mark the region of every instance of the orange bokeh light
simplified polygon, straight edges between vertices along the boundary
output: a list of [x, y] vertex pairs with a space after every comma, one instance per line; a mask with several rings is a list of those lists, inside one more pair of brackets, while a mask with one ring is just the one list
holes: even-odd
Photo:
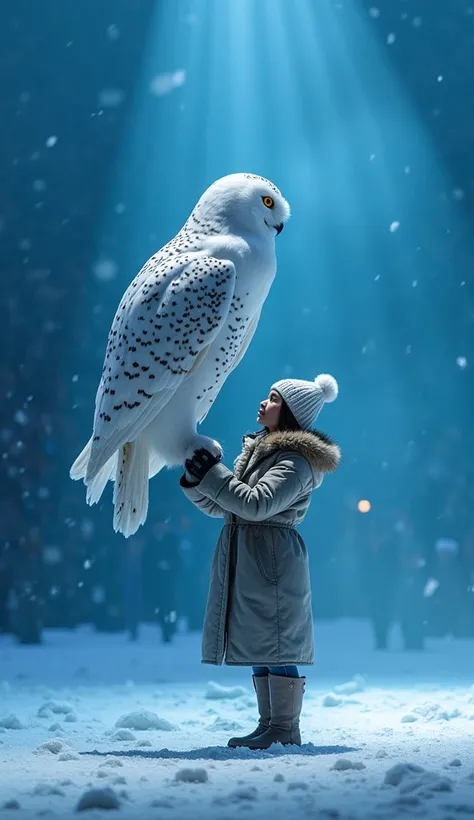
[[367, 500], [360, 500], [358, 503], [358, 508], [359, 512], [364, 513], [368, 513], [371, 509], [371, 505], [369, 501]]

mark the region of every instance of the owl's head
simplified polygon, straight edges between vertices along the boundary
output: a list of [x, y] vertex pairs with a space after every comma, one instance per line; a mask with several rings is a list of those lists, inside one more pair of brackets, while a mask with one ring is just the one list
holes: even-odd
[[260, 176], [247, 173], [240, 173], [226, 176], [218, 180], [210, 186], [200, 199], [196, 211], [199, 211], [199, 218], [214, 220], [224, 228], [233, 232], [252, 233], [271, 240], [279, 234], [290, 216], [290, 206], [276, 186], [268, 180]]

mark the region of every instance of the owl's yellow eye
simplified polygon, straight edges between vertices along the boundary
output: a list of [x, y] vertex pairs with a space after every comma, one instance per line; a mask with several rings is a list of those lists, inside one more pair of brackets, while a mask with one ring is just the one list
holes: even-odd
[[264, 196], [266, 197], [262, 197], [263, 202], [266, 207], [269, 208], [273, 208], [274, 204], [274, 202], [273, 198], [269, 196]]

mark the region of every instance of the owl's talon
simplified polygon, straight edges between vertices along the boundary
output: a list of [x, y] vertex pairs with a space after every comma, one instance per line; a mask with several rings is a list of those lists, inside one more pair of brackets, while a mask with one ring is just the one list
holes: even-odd
[[196, 439], [191, 443], [187, 449], [186, 454], [186, 459], [192, 459], [193, 455], [203, 449], [207, 451], [216, 457], [222, 458], [223, 452], [221, 445], [215, 440], [205, 436], [196, 436]]

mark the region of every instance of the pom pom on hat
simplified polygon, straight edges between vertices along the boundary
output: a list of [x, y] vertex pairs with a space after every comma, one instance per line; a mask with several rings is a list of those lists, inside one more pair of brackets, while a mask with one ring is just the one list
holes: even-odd
[[329, 374], [320, 374], [314, 379], [315, 383], [322, 391], [324, 395], [324, 401], [329, 403], [334, 401], [338, 395], [338, 385], [336, 379]]

